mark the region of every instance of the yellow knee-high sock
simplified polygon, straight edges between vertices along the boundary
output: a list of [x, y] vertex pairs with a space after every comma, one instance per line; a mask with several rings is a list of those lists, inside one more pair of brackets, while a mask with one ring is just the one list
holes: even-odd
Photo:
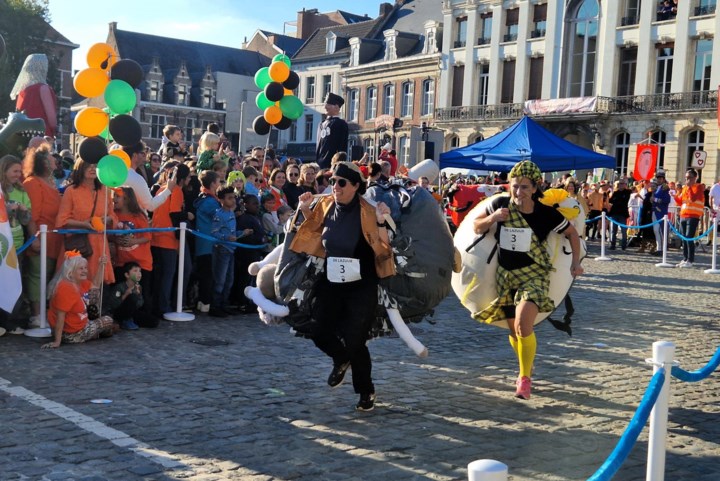
[[517, 338], [513, 337], [514, 336], [509, 336], [509, 342], [516, 356], [519, 356], [518, 346], [518, 342]]
[[520, 372], [520, 377], [531, 377], [532, 373], [532, 369], [537, 348], [537, 340], [534, 332], [525, 337], [518, 337], [517, 340], [519, 356]]

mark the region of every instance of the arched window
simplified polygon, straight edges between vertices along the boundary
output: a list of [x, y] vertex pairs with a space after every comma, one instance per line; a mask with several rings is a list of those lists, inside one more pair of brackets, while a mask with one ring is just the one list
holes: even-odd
[[377, 88], [373, 86], [367, 88], [366, 105], [366, 109], [365, 116], [366, 120], [372, 119], [377, 116]]
[[662, 130], [657, 130], [652, 132], [650, 137], [653, 142], [658, 145], [658, 154], [657, 169], [664, 169], [664, 156], [665, 152], [666, 132]]
[[616, 170], [621, 177], [628, 175], [628, 161], [630, 142], [630, 135], [626, 132], [621, 132], [615, 136], [615, 148]]
[[447, 144], [447, 148], [446, 150], [454, 149], [458, 147], [459, 147], [459, 138], [457, 135], [453, 135], [448, 138], [446, 142]]
[[368, 154], [370, 161], [375, 161], [376, 157], [375, 146], [373, 137], [368, 137], [370, 138], [366, 138], [363, 142], [364, 151]]
[[398, 158], [399, 164], [407, 166], [409, 165], [410, 153], [410, 146], [409, 137], [405, 136], [401, 136], [398, 140], [399, 151], [398, 152]]
[[413, 117], [413, 110], [414, 84], [408, 81], [403, 83], [402, 86], [401, 113], [401, 117]]
[[469, 138], [469, 144], [471, 144], [482, 141], [484, 140], [484, 136], [480, 133], [477, 133]]
[[566, 70], [564, 74], [566, 89], [565, 97], [581, 97], [594, 95], [594, 82], [597, 46], [599, 5], [597, 0], [570, 0], [566, 17], [566, 35], [564, 43], [567, 56], [565, 60]]
[[[692, 163], [693, 157], [695, 151], [704, 151], [704, 142], [705, 132], [699, 129], [688, 132], [687, 137], [687, 147], [686, 164], [686, 168], [692, 167]], [[702, 173], [702, 169], [697, 169], [698, 173], [699, 173], [697, 181], [700, 182], [701, 181]]]
[[421, 116], [428, 116], [433, 114], [435, 101], [434, 99], [435, 95], [435, 81], [432, 79], [425, 79], [422, 84], [422, 97]]
[[383, 114], [387, 115], [394, 116], [395, 102], [395, 84], [386, 84], [383, 89]]
[[349, 102], [347, 116], [348, 114], [348, 120], [353, 121], [357, 121], [359, 113], [359, 93], [358, 89], [352, 89], [349, 93]]

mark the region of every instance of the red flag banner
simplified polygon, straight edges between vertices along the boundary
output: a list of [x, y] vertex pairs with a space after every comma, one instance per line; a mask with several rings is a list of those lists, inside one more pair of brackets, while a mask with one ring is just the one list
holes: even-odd
[[636, 153], [635, 166], [633, 176], [635, 180], [651, 180], [654, 176], [656, 169], [658, 154], [658, 146], [651, 144], [638, 144]]

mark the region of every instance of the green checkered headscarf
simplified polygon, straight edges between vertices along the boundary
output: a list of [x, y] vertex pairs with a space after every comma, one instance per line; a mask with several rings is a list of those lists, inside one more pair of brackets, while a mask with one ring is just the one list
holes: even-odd
[[529, 179], [535, 183], [539, 182], [542, 178], [542, 174], [539, 168], [536, 164], [529, 160], [525, 160], [518, 163], [513, 167], [509, 174], [509, 178], [520, 178], [525, 177]]

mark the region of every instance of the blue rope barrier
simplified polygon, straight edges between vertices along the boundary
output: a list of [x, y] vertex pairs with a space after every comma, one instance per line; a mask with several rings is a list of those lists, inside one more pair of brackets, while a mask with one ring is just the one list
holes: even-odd
[[267, 244], [253, 245], [245, 244], [234, 242], [221, 240], [214, 237], [191, 229], [187, 229], [188, 232], [198, 237], [203, 239], [212, 241], [230, 246], [238, 247], [248, 249], [263, 249], [267, 247]]
[[693, 242], [704, 238], [709, 236], [715, 226], [711, 226], [708, 230], [701, 234], [697, 236], [692, 238], [688, 238], [682, 235], [675, 227], [671, 222], [669, 225], [671, 230], [683, 241], [689, 242]]
[[653, 376], [644, 395], [642, 400], [628, 426], [618, 442], [614, 450], [603, 464], [587, 481], [608, 481], [614, 476], [625, 460], [634, 446], [638, 437], [645, 425], [662, 389], [665, 378], [665, 369], [661, 368]]
[[23, 253], [37, 238], [37, 235], [34, 235], [24, 243], [16, 252], [19, 255]]
[[607, 218], [610, 222], [619, 226], [619, 227], [635, 229], [642, 229], [646, 228], [651, 227], [664, 221], [662, 220], [664, 219], [659, 219], [648, 224], [642, 225], [627, 225], [619, 222], [608, 216], [607, 217]]
[[603, 217], [601, 216], [597, 216], [597, 217], [590, 219], [586, 219], [585, 222], [587, 224], [600, 220]]
[[677, 366], [673, 366], [671, 370], [671, 375], [680, 380], [687, 382], [698, 382], [710, 376], [717, 368], [720, 364], [720, 347], [705, 367], [694, 371], [686, 371]]

